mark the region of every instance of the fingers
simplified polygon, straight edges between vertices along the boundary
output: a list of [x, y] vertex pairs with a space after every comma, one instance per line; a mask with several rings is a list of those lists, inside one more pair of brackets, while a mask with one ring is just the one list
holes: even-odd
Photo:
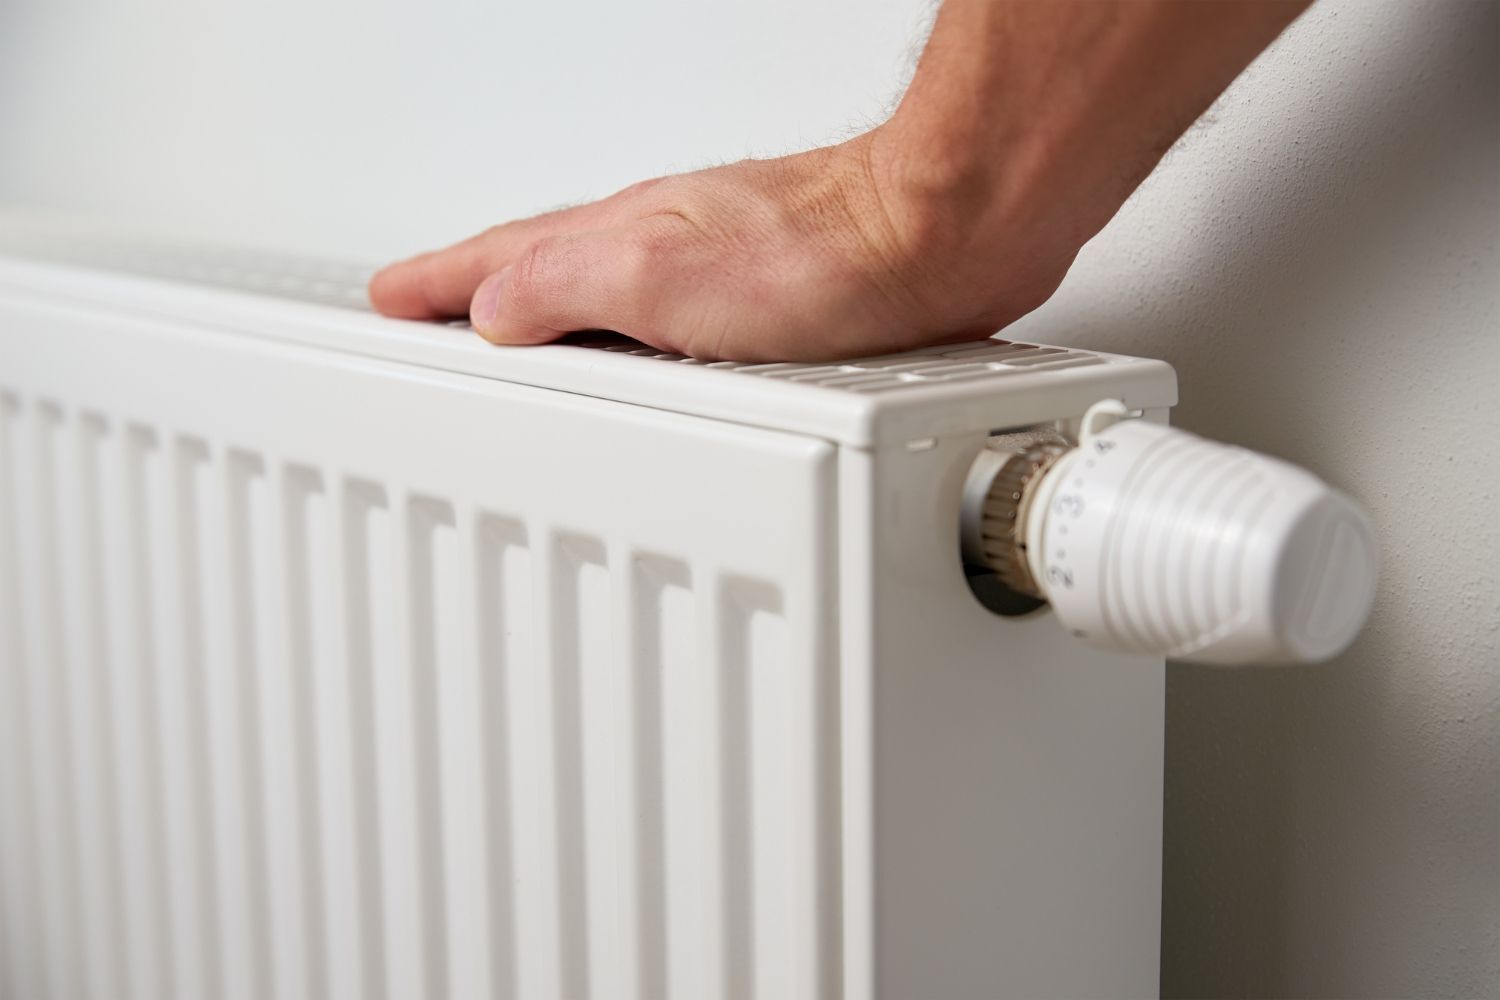
[[612, 329], [649, 342], [657, 341], [657, 307], [669, 282], [674, 249], [684, 237], [674, 219], [647, 221], [613, 229], [548, 237], [532, 244], [515, 263], [484, 279], [473, 297], [470, 316], [475, 327], [485, 339], [498, 344], [535, 344], [553, 340], [569, 332], [592, 329]]
[[575, 207], [495, 227], [445, 249], [424, 254], [384, 268], [373, 277], [368, 290], [372, 304], [385, 315], [414, 320], [465, 316], [476, 288], [486, 276], [515, 262], [527, 248], [539, 240], [564, 231], [598, 229], [608, 209], [603, 202]]

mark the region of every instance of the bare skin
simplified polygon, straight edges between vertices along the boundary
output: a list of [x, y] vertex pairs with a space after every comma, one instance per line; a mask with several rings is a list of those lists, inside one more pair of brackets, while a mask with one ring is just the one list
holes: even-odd
[[494, 227], [457, 245], [391, 265], [371, 280], [370, 299], [386, 315], [417, 319], [469, 316], [479, 334], [496, 344], [538, 344], [578, 330], [613, 329], [661, 349], [708, 360], [824, 360], [876, 354], [990, 335], [1040, 305], [1055, 291], [1083, 244], [1104, 226], [1177, 138], [1311, 0], [945, 0], [908, 91], [889, 121], [847, 142], [776, 159], [756, 160], [642, 182], [600, 201]]

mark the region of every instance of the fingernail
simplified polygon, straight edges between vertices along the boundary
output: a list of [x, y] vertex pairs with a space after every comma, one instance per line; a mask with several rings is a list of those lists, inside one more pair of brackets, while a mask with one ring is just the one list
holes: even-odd
[[470, 319], [472, 324], [479, 330], [487, 330], [492, 326], [498, 312], [503, 290], [511, 268], [507, 267], [485, 279], [477, 289], [471, 301]]

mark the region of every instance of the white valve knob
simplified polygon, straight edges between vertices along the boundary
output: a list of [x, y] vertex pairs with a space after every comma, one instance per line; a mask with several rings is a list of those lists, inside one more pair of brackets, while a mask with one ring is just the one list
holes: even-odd
[[1085, 417], [1078, 447], [1017, 456], [1024, 478], [994, 476], [985, 505], [978, 549], [1011, 585], [1049, 600], [1058, 619], [1081, 639], [1103, 647], [1213, 663], [1314, 662], [1336, 655], [1352, 641], [1367, 617], [1374, 596], [1377, 556], [1368, 521], [1352, 501], [1309, 473], [1283, 461], [1133, 418], [1114, 400], [1096, 404]]

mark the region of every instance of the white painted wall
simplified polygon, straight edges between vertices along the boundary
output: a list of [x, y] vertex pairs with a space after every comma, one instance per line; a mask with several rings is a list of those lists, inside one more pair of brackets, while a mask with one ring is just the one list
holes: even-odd
[[[1349, 654], [1322, 669], [1226, 673], [1179, 666], [1169, 674], [1163, 991], [1169, 995], [1491, 995], [1500, 981], [1500, 561], [1495, 525], [1500, 487], [1500, 4], [1323, 0], [1197, 127], [1083, 256], [1055, 300], [1020, 326], [1024, 336], [1168, 358], [1183, 377], [1179, 424], [1306, 463], [1370, 505], [1387, 563], [1373, 626]], [[192, 236], [377, 260], [461, 236], [487, 222], [610, 191], [645, 175], [832, 140], [879, 117], [900, 89], [924, 15], [923, 0], [660, 0], [523, 3], [272, 0], [233, 5], [192, 0], [8, 0], [0, 9], [0, 199], [108, 216]]]
[[924, 18], [921, 0], [806, 2], [799, 0], [551, 0], [541, 3], [512, 0], [254, 0], [4, 0], [0, 13], [0, 195], [104, 212], [191, 233], [221, 232], [233, 239], [376, 259], [465, 236], [487, 222], [603, 195], [644, 177], [826, 142], [880, 119], [897, 95]]

